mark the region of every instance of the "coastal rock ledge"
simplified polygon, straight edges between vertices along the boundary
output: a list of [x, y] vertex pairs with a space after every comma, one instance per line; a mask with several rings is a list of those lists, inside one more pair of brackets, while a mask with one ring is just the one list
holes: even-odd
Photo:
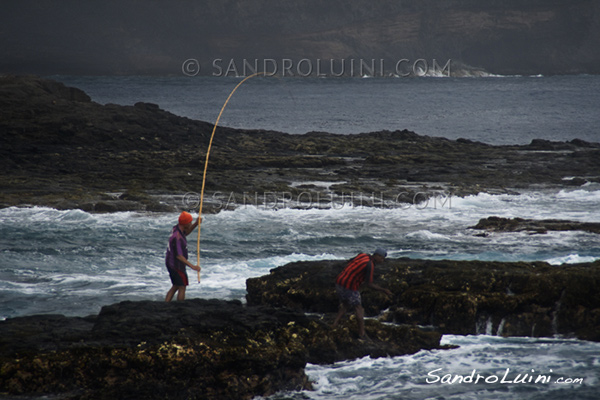
[[[505, 262], [402, 259], [387, 259], [385, 264], [377, 267], [376, 275], [380, 285], [389, 288], [393, 294], [391, 298], [374, 291], [363, 295], [364, 314], [386, 322], [427, 326], [443, 334], [485, 334], [507, 336], [551, 337], [561, 335], [600, 342], [600, 297], [597, 292], [600, 285], [600, 261], [554, 266], [544, 262]], [[283, 306], [316, 313], [336, 312], [337, 302], [333, 281], [343, 267], [343, 261], [309, 261], [293, 263], [273, 269], [269, 275], [247, 280], [247, 300], [250, 305], [261, 305]]]
[[350, 203], [357, 206], [406, 207], [428, 199], [440, 199], [445, 204], [452, 197], [461, 197], [485, 192], [495, 194], [542, 188], [570, 189], [600, 182], [600, 144], [576, 139], [564, 143], [537, 139], [527, 145], [495, 146], [463, 139], [454, 140], [425, 136], [403, 129], [355, 134], [334, 134], [322, 132], [299, 134], [219, 127], [210, 157], [210, 171], [204, 183], [202, 172], [214, 125], [177, 116], [153, 104], [140, 102], [130, 106], [96, 103], [84, 92], [56, 81], [28, 76], [0, 76], [0, 208], [14, 206], [42, 206], [64, 209], [78, 208], [90, 212], [142, 211], [167, 212], [198, 208], [197, 196], [206, 182], [205, 211], [214, 212], [250, 204], [268, 207], [329, 208]]
[[355, 325], [351, 322], [334, 329], [319, 316], [307, 316], [302, 311], [266, 306], [247, 306], [238, 301], [193, 299], [179, 302], [128, 301], [103, 307], [99, 315], [86, 317], [67, 317], [60, 315], [41, 315], [13, 318], [0, 322], [0, 395], [51, 395], [61, 399], [249, 399], [258, 395], [269, 395], [278, 391], [310, 389], [312, 385], [303, 371], [307, 362], [320, 364], [366, 356], [393, 356], [414, 353], [422, 349], [439, 348], [441, 335], [409, 326], [396, 326], [368, 320], [367, 331], [371, 340], [363, 341], [356, 338]]

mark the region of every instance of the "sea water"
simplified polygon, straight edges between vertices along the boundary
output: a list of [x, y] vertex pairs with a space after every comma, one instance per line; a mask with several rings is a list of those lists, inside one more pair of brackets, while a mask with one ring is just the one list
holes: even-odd
[[[193, 297], [244, 299], [246, 279], [267, 274], [274, 267], [297, 260], [347, 259], [362, 251], [371, 251], [378, 247], [388, 248], [389, 257], [467, 260], [546, 261], [559, 268], [562, 263], [585, 262], [600, 259], [600, 241], [596, 234], [579, 231], [552, 232], [533, 235], [526, 232], [512, 233], [494, 233], [482, 238], [471, 228], [481, 219], [489, 216], [535, 218], [559, 218], [588, 222], [599, 221], [600, 187], [591, 184], [585, 189], [496, 195], [482, 194], [463, 198], [449, 196], [443, 204], [421, 204], [394, 208], [345, 205], [330, 209], [270, 208], [266, 206], [244, 205], [235, 210], [204, 216], [201, 234], [201, 284], [196, 283], [195, 273], [190, 270], [192, 285], [188, 293]], [[69, 315], [85, 315], [98, 312], [101, 306], [122, 300], [161, 299], [170, 286], [164, 263], [164, 255], [170, 230], [177, 220], [177, 213], [151, 214], [135, 212], [93, 214], [78, 210], [57, 210], [43, 207], [23, 208], [12, 207], [0, 210], [0, 318], [37, 313], [59, 313]], [[190, 259], [197, 260], [197, 234], [189, 237]]]
[[[470, 227], [489, 215], [532, 218], [566, 218], [581, 221], [599, 221], [600, 187], [591, 185], [584, 189], [491, 196], [486, 194], [453, 199], [442, 207], [425, 206], [400, 208], [356, 207], [349, 204], [333, 209], [275, 209], [247, 205], [234, 210], [204, 216], [201, 240], [201, 283], [190, 269], [191, 284], [187, 291], [187, 298], [245, 299], [245, 279], [268, 274], [270, 269], [296, 260], [346, 259], [361, 251], [371, 251], [377, 246], [387, 247], [390, 257], [546, 261], [561, 269], [562, 263], [600, 260], [600, 242], [595, 234], [576, 231], [531, 235], [524, 233], [494, 233], [487, 237], [478, 236]], [[126, 300], [163, 300], [170, 284], [164, 264], [164, 255], [170, 230], [177, 220], [177, 213], [152, 214], [128, 212], [107, 214], [92, 214], [77, 210], [61, 211], [43, 207], [23, 208], [0, 209], [0, 317], [54, 313], [76, 316], [95, 314], [104, 305]], [[600, 344], [570, 339], [505, 338], [485, 335], [461, 337], [446, 334], [442, 343], [461, 346], [453, 350], [422, 351], [414, 355], [373, 360], [368, 358], [325, 366], [308, 365], [307, 374], [315, 384], [315, 392], [279, 393], [274, 398], [312, 399], [351, 398], [382, 399], [558, 399], [568, 393], [578, 399], [596, 398], [600, 376]], [[551, 376], [551, 380], [543, 383], [519, 382], [525, 374]], [[197, 236], [193, 233], [189, 239], [190, 259], [196, 260]], [[479, 382], [445, 383], [459, 376], [466, 378], [474, 372]]]
[[426, 399], [463, 400], [493, 399], [498, 400], [529, 399], [541, 400], [570, 398], [575, 399], [597, 399], [600, 382], [600, 344], [567, 339], [504, 338], [495, 336], [463, 336], [445, 335], [441, 343], [461, 346], [453, 350], [422, 351], [409, 356], [372, 359], [368, 357], [354, 361], [340, 362], [330, 366], [308, 365], [307, 373], [314, 383], [314, 392], [280, 393], [270, 399], [350, 399], [373, 400], [377, 399], [420, 400]]
[[[237, 209], [204, 216], [201, 240], [201, 283], [190, 269], [191, 284], [187, 291], [187, 298], [245, 299], [245, 279], [268, 274], [270, 269], [297, 260], [347, 259], [360, 252], [386, 246], [391, 257], [468, 260], [546, 261], [560, 269], [563, 264], [600, 260], [600, 239], [594, 234], [579, 231], [539, 233], [493, 233], [484, 238], [469, 228], [485, 217], [559, 218], [585, 222], [600, 222], [600, 184], [590, 184], [567, 190], [535, 190], [499, 195], [482, 194], [461, 198], [447, 192], [439, 201], [421, 202], [400, 207], [337, 205], [329, 209], [258, 206], [242, 203]], [[171, 285], [164, 264], [164, 256], [171, 227], [177, 222], [177, 213], [153, 213], [127, 212], [100, 214], [40, 207], [21, 208], [13, 207], [0, 210], [0, 319], [25, 315], [58, 313], [70, 316], [97, 314], [103, 305], [126, 300], [162, 300]], [[457, 349], [426, 351], [403, 357], [373, 359], [367, 358], [324, 366], [308, 365], [306, 371], [316, 390], [276, 394], [273, 399], [501, 399], [597, 399], [600, 382], [600, 344], [566, 338], [505, 338], [483, 334], [470, 336], [444, 335], [443, 344], [458, 345]], [[512, 78], [491, 80], [427, 81], [410, 80], [389, 84], [397, 90], [431, 85], [428, 91], [461, 91], [460, 85], [470, 86], [469, 91], [496, 92], [489, 87], [501, 88], [500, 82], [511, 82], [517, 87], [528, 87], [515, 101], [540, 82], [546, 82], [544, 91], [556, 94], [555, 88], [565, 88], [565, 113], [552, 117], [550, 102], [545, 107], [548, 117], [568, 120], [559, 133], [531, 123], [533, 137], [556, 140], [595, 139], [598, 116], [586, 112], [592, 93], [582, 87], [580, 99], [573, 87], [597, 85], [596, 77]], [[139, 101], [149, 101], [182, 114], [186, 100], [193, 104], [199, 94], [188, 91], [203, 86], [208, 79], [158, 78], [154, 87], [149, 78], [72, 77], [70, 81], [88, 83], [95, 91], [78, 84], [96, 101], [129, 104]], [[393, 121], [389, 113], [363, 112], [364, 100], [379, 91], [382, 97], [390, 95], [385, 84], [371, 79], [352, 81], [349, 86], [372, 85], [353, 110], [324, 118], [316, 107], [309, 113], [294, 110], [299, 132], [333, 127], [344, 133], [382, 129], [413, 129], [403, 121], [426, 121], [440, 107], [462, 108], [461, 99], [442, 101], [434, 108], [428, 101], [419, 113]], [[257, 99], [228, 109], [229, 114], [247, 116], [231, 125], [275, 129], [272, 118], [287, 118], [281, 110], [262, 121], [251, 116], [275, 106]], [[523, 115], [512, 122], [503, 121], [494, 137], [482, 129], [472, 129], [470, 138], [490, 142], [518, 142], [530, 140], [518, 134], [521, 119], [547, 120], [535, 115]], [[215, 90], [202, 108], [216, 113], [235, 82], [223, 79], [206, 85]], [[479, 124], [493, 130], [493, 123], [463, 109], [464, 126]], [[197, 235], [189, 237], [190, 259], [197, 260]], [[287, 89], [267, 87], [289, 97], [289, 86], [305, 84], [291, 80]], [[306, 85], [329, 85], [330, 95], [341, 82], [318, 82]], [[450, 123], [440, 112], [429, 126]], [[130, 82], [127, 100], [119, 98], [120, 86], [125, 86]], [[324, 93], [315, 92], [312, 96], [332, 99]], [[469, 131], [456, 132], [452, 133], [466, 138]], [[300, 104], [298, 93], [290, 97]], [[507, 88], [503, 95], [512, 96]]]
[[[298, 134], [314, 131], [347, 134], [377, 131], [409, 129], [419, 134], [454, 139], [463, 138], [493, 144], [529, 144], [533, 138], [560, 141], [578, 139], [600, 143], [600, 76], [579, 75], [575, 76], [518, 76], [475, 78], [426, 77], [418, 78], [338, 78], [334, 79], [257, 77], [249, 79], [235, 92], [220, 120], [220, 125], [246, 129], [263, 129]], [[82, 89], [96, 102], [132, 105], [140, 101], [155, 103], [164, 109], [178, 115], [214, 123], [229, 93], [241, 79], [232, 77], [143, 77], [131, 76], [119, 77], [53, 76], [52, 78]]]

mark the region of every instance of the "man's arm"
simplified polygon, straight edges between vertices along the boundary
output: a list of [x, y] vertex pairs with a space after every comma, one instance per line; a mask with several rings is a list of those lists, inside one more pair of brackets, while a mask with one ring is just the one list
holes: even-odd
[[201, 268], [197, 265], [195, 265], [190, 262], [182, 255], [179, 255], [175, 258], [181, 262], [185, 264], [195, 271], [200, 271]]
[[373, 289], [384, 293], [389, 296], [392, 296], [392, 292], [389, 290], [378, 285], [373, 282], [373, 275], [374, 265], [372, 261], [371, 261], [367, 267], [367, 286]]
[[202, 219], [200, 216], [190, 227], [184, 230], [184, 234], [187, 236], [195, 229], [202, 220]]
[[392, 296], [392, 292], [388, 289], [382, 287], [372, 282], [368, 282], [367, 285], [369, 287], [373, 289], [384, 293], [389, 296]]

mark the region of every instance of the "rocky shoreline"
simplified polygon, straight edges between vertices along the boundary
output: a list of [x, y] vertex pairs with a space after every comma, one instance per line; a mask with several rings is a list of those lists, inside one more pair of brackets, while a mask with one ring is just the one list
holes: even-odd
[[[551, 337], [561, 335], [600, 342], [600, 297], [596, 296], [600, 280], [600, 262], [553, 266], [543, 262], [502, 262], [401, 259], [388, 259], [385, 264], [377, 268], [380, 284], [389, 288], [394, 296], [390, 299], [376, 291], [363, 297], [366, 315], [391, 323], [427, 326], [443, 334], [487, 334], [509, 336]], [[247, 280], [247, 300], [249, 305], [263, 305], [282, 306], [314, 313], [331, 313], [336, 311], [336, 295], [332, 283], [343, 266], [341, 261], [316, 261], [312, 262], [297, 262], [273, 269], [269, 275]]]
[[325, 364], [368, 356], [373, 358], [413, 354], [421, 350], [445, 349], [440, 344], [441, 334], [552, 337], [557, 335], [600, 342], [600, 299], [596, 294], [600, 278], [600, 261], [555, 267], [543, 262], [436, 261], [401, 258], [388, 260], [378, 268], [376, 281], [392, 291], [391, 298], [372, 290], [363, 296], [368, 340], [358, 339], [356, 332], [356, 320], [352, 317], [333, 330], [331, 323], [337, 308], [337, 299], [332, 282], [343, 266], [343, 261], [300, 261], [273, 269], [269, 275], [247, 279], [247, 305], [237, 301], [192, 299], [182, 302], [128, 301], [103, 307], [99, 314], [86, 317], [67, 317], [60, 315], [40, 315], [12, 318], [0, 322], [0, 394], [15, 396], [55, 396], [61, 399], [147, 398], [152, 399], [248, 399], [287, 390], [309, 390], [313, 387], [304, 372], [306, 363]]
[[[454, 140], [424, 136], [405, 130], [346, 135], [312, 132], [301, 135], [255, 130], [241, 130], [219, 127], [213, 143], [207, 177], [205, 211], [212, 212], [245, 204], [266, 204], [270, 207], [325, 207], [341, 203], [388, 207], [403, 206], [436, 197], [463, 196], [482, 192], [503, 193], [542, 188], [574, 188], [589, 182], [600, 182], [600, 144], [574, 140], [567, 142], [533, 141], [527, 146], [494, 146], [462, 139]], [[213, 124], [176, 116], [153, 104], [138, 103], [133, 106], [94, 103], [84, 92], [58, 82], [33, 76], [1, 76], [0, 81], [0, 165], [3, 171], [0, 181], [0, 207], [36, 205], [65, 209], [79, 208], [91, 212], [138, 211], [172, 211], [197, 207], [208, 143]]]
[[259, 395], [266, 396], [282, 390], [301, 390], [313, 387], [303, 371], [307, 362], [321, 364], [367, 356], [376, 357], [395, 356], [414, 353], [420, 350], [440, 348], [441, 334], [422, 330], [412, 326], [393, 326], [376, 321], [367, 321], [366, 328], [371, 340], [366, 341], [357, 339], [354, 325], [346, 324], [331, 330], [329, 322], [318, 316], [309, 316], [300, 311], [271, 306], [245, 306], [238, 301], [206, 300], [195, 299], [172, 303], [145, 301], [120, 303], [103, 307], [99, 315], [82, 318], [57, 315], [42, 315], [14, 318], [0, 322], [0, 394], [40, 396], [51, 394], [63, 399], [102, 399], [125, 398], [165, 399], [249, 399]]

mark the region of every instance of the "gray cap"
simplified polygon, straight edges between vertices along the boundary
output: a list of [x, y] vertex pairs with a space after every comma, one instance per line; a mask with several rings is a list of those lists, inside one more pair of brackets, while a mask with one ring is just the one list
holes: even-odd
[[375, 254], [377, 254], [385, 258], [386, 256], [387, 258], [387, 250], [386, 250], [382, 248], [377, 248], [374, 253]]

